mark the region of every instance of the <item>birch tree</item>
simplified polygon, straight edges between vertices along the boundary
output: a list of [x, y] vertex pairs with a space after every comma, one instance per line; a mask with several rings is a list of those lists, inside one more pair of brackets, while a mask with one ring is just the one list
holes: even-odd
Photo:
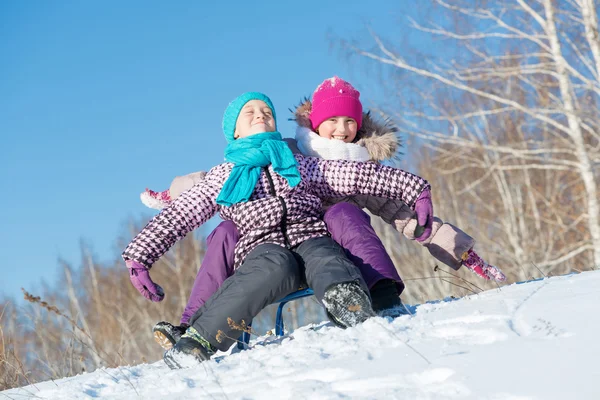
[[[412, 28], [456, 52], [444, 51], [417, 62], [402, 46], [401, 41], [387, 40], [372, 29], [371, 34], [374, 46], [347, 45], [357, 54], [390, 70], [399, 82], [418, 82], [410, 96], [412, 104], [406, 102], [401, 110], [386, 110], [400, 125], [401, 131], [423, 140], [436, 155], [437, 173], [443, 175], [442, 185], [455, 185], [444, 199], [437, 199], [436, 207], [443, 202], [446, 213], [454, 201], [468, 191], [478, 219], [469, 222], [462, 203], [453, 214], [478, 233], [484, 225], [503, 237], [502, 244], [508, 248], [514, 265], [533, 264], [545, 273], [576, 259], [583, 260], [587, 267], [600, 266], [600, 197], [598, 187], [600, 156], [599, 114], [597, 105], [600, 94], [600, 40], [598, 34], [598, 2], [593, 0], [569, 0], [557, 2], [550, 0], [454, 1], [432, 0], [426, 5], [445, 15], [443, 19], [409, 22]], [[486, 241], [492, 247], [499, 243], [497, 238], [480, 233], [477, 239]], [[537, 247], [527, 245], [528, 240], [535, 242]], [[415, 97], [419, 99], [418, 107], [413, 106]], [[460, 178], [467, 172], [468, 179]]]

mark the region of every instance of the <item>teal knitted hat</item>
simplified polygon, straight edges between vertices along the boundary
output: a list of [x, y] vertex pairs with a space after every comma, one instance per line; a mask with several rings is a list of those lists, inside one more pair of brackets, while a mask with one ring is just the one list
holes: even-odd
[[262, 93], [258, 92], [246, 92], [239, 96], [231, 102], [230, 102], [225, 111], [222, 124], [224, 134], [228, 142], [231, 142], [235, 140], [234, 133], [237, 119], [241, 110], [246, 103], [252, 100], [260, 100], [265, 102], [271, 110], [273, 114], [273, 118], [276, 124], [276, 118], [275, 109], [269, 97]]

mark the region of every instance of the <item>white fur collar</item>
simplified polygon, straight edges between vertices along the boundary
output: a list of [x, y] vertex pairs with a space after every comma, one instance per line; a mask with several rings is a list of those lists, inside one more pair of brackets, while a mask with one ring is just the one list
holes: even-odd
[[327, 139], [320, 136], [316, 133], [305, 127], [298, 126], [296, 132], [296, 139], [298, 148], [303, 155], [321, 158], [327, 160], [344, 160], [365, 162], [371, 159], [368, 150], [363, 146], [353, 143], [346, 143], [342, 141], [333, 139]]

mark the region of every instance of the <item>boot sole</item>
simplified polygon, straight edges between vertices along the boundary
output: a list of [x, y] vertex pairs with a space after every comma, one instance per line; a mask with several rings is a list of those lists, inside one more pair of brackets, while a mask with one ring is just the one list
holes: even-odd
[[173, 348], [173, 343], [168, 339], [166, 335], [159, 331], [155, 331], [153, 334], [154, 339], [162, 348], [166, 350], [171, 350], [169, 349]]
[[339, 301], [333, 300], [328, 306], [326, 298], [322, 300], [326, 306], [328, 317], [335, 325], [344, 329], [364, 322], [368, 319], [377, 315], [373, 310], [370, 300], [363, 291], [351, 293], [348, 299], [352, 304], [341, 304]]

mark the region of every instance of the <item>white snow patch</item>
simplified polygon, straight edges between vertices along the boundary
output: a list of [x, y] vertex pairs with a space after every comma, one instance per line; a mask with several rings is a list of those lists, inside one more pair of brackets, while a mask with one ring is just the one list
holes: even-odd
[[282, 339], [264, 337], [252, 342], [252, 349], [226, 355], [219, 353], [209, 361], [184, 370], [171, 371], [163, 362], [100, 370], [78, 376], [1, 392], [1, 398], [71, 399], [190, 399], [194, 398], [221, 399], [341, 399], [483, 399], [490, 400], [561, 399], [600, 399], [600, 372], [597, 366], [600, 355], [597, 336], [600, 329], [600, 317], [596, 309], [600, 303], [600, 270], [580, 274], [503, 287], [459, 300], [418, 306], [415, 314], [395, 318], [373, 318], [354, 328], [343, 330], [325, 322], [300, 328]]

